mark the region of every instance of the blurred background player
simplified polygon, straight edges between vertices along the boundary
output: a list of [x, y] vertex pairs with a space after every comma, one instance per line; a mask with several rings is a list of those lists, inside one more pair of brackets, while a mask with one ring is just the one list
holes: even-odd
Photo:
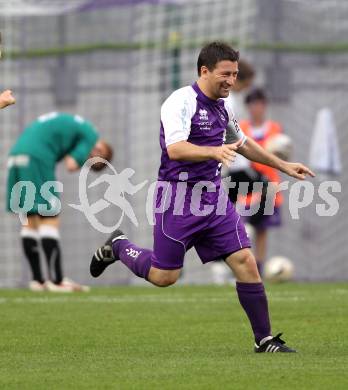
[[[235, 188], [230, 189], [229, 194], [231, 201], [248, 208], [255, 204], [258, 210], [254, 215], [245, 218], [245, 222], [250, 224], [253, 228], [254, 233], [255, 255], [260, 274], [262, 275], [263, 265], [266, 256], [267, 246], [267, 236], [268, 228], [274, 226], [280, 226], [281, 222], [280, 208], [283, 201], [282, 193], [276, 193], [274, 200], [274, 211], [272, 215], [264, 215], [265, 208], [266, 196], [272, 196], [276, 189], [276, 185], [280, 182], [280, 177], [277, 170], [259, 163], [249, 162], [248, 166], [243, 169], [231, 172], [232, 181], [237, 183]], [[255, 88], [248, 93], [245, 98], [245, 102], [248, 114], [248, 119], [240, 120], [240, 126], [245, 134], [256, 141], [261, 146], [268, 149], [267, 145], [272, 138], [283, 132], [280, 123], [267, 119], [267, 98], [265, 92], [260, 88]], [[243, 193], [243, 189], [238, 184], [243, 182], [249, 182], [247, 193]], [[255, 182], [263, 183], [258, 191], [257, 187], [253, 192], [253, 186]]]
[[[10, 90], [6, 90], [1, 93], [0, 94], [0, 109], [2, 109], [9, 105], [11, 105], [15, 103], [15, 99], [12, 95], [12, 91]], [[2, 41], [1, 36], [1, 32], [0, 35], [0, 60], [2, 55], [1, 45]]]
[[[28, 212], [27, 224], [21, 227], [21, 238], [24, 252], [31, 270], [33, 279], [29, 284], [29, 288], [34, 291], [41, 291], [46, 289], [50, 291], [65, 292], [87, 290], [88, 288], [63, 277], [61, 258], [59, 228], [59, 221], [57, 205], [57, 191], [51, 187], [44, 198], [40, 192], [42, 185], [48, 181], [55, 181], [55, 165], [63, 159], [67, 170], [71, 172], [76, 171], [91, 157], [101, 157], [108, 161], [112, 159], [112, 149], [105, 141], [99, 140], [98, 132], [92, 124], [79, 116], [65, 113], [52, 112], [39, 117], [25, 128], [10, 152], [8, 164], [7, 209], [15, 212], [11, 206], [11, 199], [17, 199], [21, 208], [26, 197], [34, 196], [34, 204]], [[28, 190], [23, 193], [14, 186], [21, 181], [28, 181], [32, 182], [36, 190], [35, 194], [30, 194]], [[46, 259], [49, 279], [46, 283], [41, 269], [39, 247], [40, 243]], [[45, 216], [40, 215], [39, 205], [44, 205], [52, 212]], [[102, 170], [105, 165], [99, 162], [91, 167], [95, 170]]]

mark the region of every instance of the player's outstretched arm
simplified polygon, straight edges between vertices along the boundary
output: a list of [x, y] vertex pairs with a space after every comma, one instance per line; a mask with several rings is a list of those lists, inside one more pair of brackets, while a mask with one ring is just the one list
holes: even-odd
[[4, 90], [0, 95], [0, 109], [2, 109], [9, 105], [11, 105], [15, 103], [16, 101], [14, 97], [12, 95], [12, 91], [10, 90]]
[[308, 175], [314, 177], [315, 175], [309, 168], [304, 165], [300, 163], [295, 163], [287, 162], [279, 158], [273, 154], [268, 152], [248, 136], [247, 142], [237, 150], [241, 154], [245, 157], [252, 161], [260, 163], [277, 169], [297, 179], [302, 180]]
[[233, 162], [236, 157], [236, 151], [239, 147], [242, 144], [243, 140], [239, 140], [238, 142], [231, 144], [225, 144], [220, 147], [206, 146], [199, 146], [186, 141], [182, 141], [172, 144], [167, 147], [167, 151], [170, 159], [180, 161], [188, 161], [199, 162], [208, 160], [212, 159], [220, 162], [227, 166], [228, 166]]
[[307, 167], [301, 163], [283, 162], [286, 164], [285, 165], [281, 171], [291, 176], [300, 180], [304, 180], [307, 176], [315, 177], [315, 174]]

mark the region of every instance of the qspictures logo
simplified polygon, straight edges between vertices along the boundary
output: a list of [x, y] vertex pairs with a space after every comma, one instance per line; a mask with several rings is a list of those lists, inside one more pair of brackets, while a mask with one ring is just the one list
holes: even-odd
[[[72, 207], [83, 213], [93, 228], [103, 233], [110, 233], [119, 227], [126, 215], [134, 225], [138, 227], [138, 221], [130, 202], [127, 199], [126, 195], [134, 195], [144, 187], [148, 181], [146, 180], [136, 185], [132, 184], [131, 179], [135, 172], [132, 168], [127, 168], [119, 173], [116, 170], [109, 162], [99, 157], [95, 157], [86, 162], [81, 169], [79, 180], [79, 194], [80, 204], [68, 204]], [[96, 215], [101, 211], [112, 206], [118, 207], [122, 212], [120, 217], [113, 226], [106, 226], [98, 220]], [[113, 174], [103, 174], [87, 186], [88, 175], [92, 165], [101, 162], [108, 166]], [[103, 183], [107, 183], [107, 188], [103, 198], [90, 205], [88, 198], [88, 190]]]
[[[206, 181], [188, 184], [188, 172], [181, 172], [178, 178], [178, 182], [168, 182], [164, 181], [151, 183], [147, 180], [134, 184], [134, 169], [126, 168], [119, 172], [106, 160], [97, 157], [88, 160], [81, 169], [78, 182], [78, 188], [79, 204], [68, 204], [83, 214], [91, 226], [99, 232], [109, 234], [120, 226], [126, 217], [138, 228], [139, 223], [132, 205], [131, 198], [140, 191], [146, 190], [144, 207], [149, 225], [154, 225], [154, 214], [159, 213], [164, 213], [172, 207], [173, 215], [184, 215], [184, 203], [191, 214], [198, 217], [204, 217], [214, 213], [218, 215], [226, 215], [229, 201], [227, 195], [229, 189], [237, 187], [231, 178], [225, 178], [223, 184]], [[314, 184], [309, 181], [299, 181], [292, 183], [284, 181], [280, 183], [270, 183], [272, 190], [268, 191], [264, 204], [263, 215], [270, 215], [274, 213], [274, 200], [277, 193], [283, 191], [288, 193], [288, 207], [291, 218], [295, 220], [300, 219], [300, 213], [316, 200], [315, 209], [317, 215], [321, 217], [328, 217], [336, 215], [339, 210], [339, 202], [334, 193], [341, 193], [341, 184], [337, 181], [324, 181]], [[13, 186], [10, 201], [10, 210], [18, 214], [22, 224], [27, 224], [27, 213], [35, 213], [44, 216], [51, 216], [58, 215], [61, 210], [61, 202], [57, 194], [63, 192], [63, 184], [58, 181], [46, 181], [39, 189], [30, 181], [20, 181]], [[255, 201], [252, 206], [241, 203], [237, 204], [238, 214], [248, 217], [256, 214], [261, 206], [260, 201]], [[101, 162], [108, 166], [107, 173], [103, 173], [89, 183], [89, 175], [92, 165]], [[107, 208], [110, 215], [115, 216], [113, 225], [108, 227], [98, 214]], [[104, 190], [103, 194], [97, 201], [89, 202], [93, 197], [91, 193], [98, 186]], [[262, 188], [263, 182], [253, 184], [252, 194], [255, 199], [260, 199], [257, 195]], [[249, 183], [239, 183], [238, 193], [248, 191]], [[159, 203], [153, 200], [160, 199]], [[161, 198], [160, 193], [165, 194]]]

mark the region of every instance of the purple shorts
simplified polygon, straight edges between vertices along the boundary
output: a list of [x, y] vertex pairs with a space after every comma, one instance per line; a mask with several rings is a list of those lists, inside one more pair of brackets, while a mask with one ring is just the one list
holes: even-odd
[[243, 248], [249, 248], [251, 245], [241, 218], [223, 190], [218, 186], [203, 187], [199, 190], [191, 185], [187, 185], [187, 191], [180, 191], [178, 183], [172, 182], [158, 182], [155, 199], [154, 253], [152, 261], [152, 267], [166, 270], [179, 269], [183, 267], [185, 253], [191, 248], [195, 248], [202, 262], [205, 263], [225, 257]]

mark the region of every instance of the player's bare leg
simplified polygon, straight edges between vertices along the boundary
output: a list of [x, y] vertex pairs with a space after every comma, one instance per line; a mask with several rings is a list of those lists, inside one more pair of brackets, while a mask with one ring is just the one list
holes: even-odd
[[230, 255], [226, 260], [226, 262], [233, 272], [238, 282], [247, 283], [260, 283], [261, 279], [259, 275], [254, 255], [249, 248], [245, 248]]
[[159, 287], [166, 287], [171, 285], [175, 283], [178, 279], [180, 275], [181, 271], [181, 269], [169, 270], [164, 270], [153, 267], [151, 267], [149, 273], [147, 280], [153, 284]]

